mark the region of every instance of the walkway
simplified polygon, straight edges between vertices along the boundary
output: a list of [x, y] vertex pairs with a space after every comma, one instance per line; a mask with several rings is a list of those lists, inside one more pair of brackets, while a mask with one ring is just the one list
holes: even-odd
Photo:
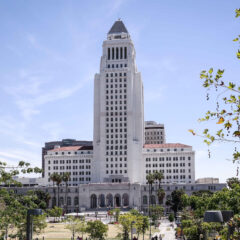
[[163, 219], [162, 221], [161, 219], [161, 223], [159, 227], [160, 233], [162, 237], [163, 240], [172, 240], [176, 239], [175, 236], [175, 230], [176, 226], [173, 222], [173, 225], [174, 227], [171, 226], [171, 224], [167, 219]]

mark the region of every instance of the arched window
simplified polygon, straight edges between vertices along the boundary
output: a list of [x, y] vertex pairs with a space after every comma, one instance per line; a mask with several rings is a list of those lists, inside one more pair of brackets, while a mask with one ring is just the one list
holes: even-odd
[[120, 51], [120, 59], [124, 58], [123, 57], [123, 48], [121, 46]]
[[127, 59], [127, 47], [124, 47], [124, 58]]
[[114, 59], [114, 48], [112, 48], [112, 59]]
[[94, 194], [92, 194], [90, 198], [90, 207], [93, 208], [97, 208], [97, 196]]
[[108, 48], [108, 60], [110, 60], [110, 48]]
[[151, 198], [151, 204], [156, 204], [156, 199], [154, 195], [152, 195]]
[[74, 199], [74, 205], [78, 205], [79, 203], [79, 199], [80, 198], [76, 197]]
[[60, 197], [60, 206], [63, 206], [64, 204], [64, 198], [62, 197]]
[[71, 204], [71, 197], [68, 197], [67, 200], [67, 205], [70, 206]]
[[117, 46], [116, 51], [116, 59], [120, 58], [119, 57], [119, 48]]
[[124, 193], [122, 197], [123, 205], [125, 207], [129, 206], [129, 197], [127, 193]]
[[109, 207], [113, 207], [113, 198], [112, 194], [108, 194], [106, 198], [106, 206]]
[[104, 194], [100, 194], [102, 195], [99, 195], [99, 206], [101, 207], [105, 207], [105, 198]]
[[145, 194], [143, 197], [143, 204], [146, 204], [147, 206], [148, 202], [148, 198]]

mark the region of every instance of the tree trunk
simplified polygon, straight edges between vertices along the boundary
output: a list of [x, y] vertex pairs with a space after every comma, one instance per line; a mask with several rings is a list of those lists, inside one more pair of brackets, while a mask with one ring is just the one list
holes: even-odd
[[60, 190], [59, 192], [60, 188], [60, 185], [58, 183], [57, 189], [58, 187], [58, 192], [57, 205], [59, 208], [59, 194]]
[[67, 213], [67, 189], [68, 185], [67, 187], [67, 182], [65, 182], [65, 213]]

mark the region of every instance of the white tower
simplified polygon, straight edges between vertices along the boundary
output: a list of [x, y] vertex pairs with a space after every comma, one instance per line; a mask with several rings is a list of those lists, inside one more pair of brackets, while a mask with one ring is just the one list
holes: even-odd
[[135, 51], [133, 43], [125, 26], [121, 20], [117, 20], [108, 33], [107, 38], [103, 43], [103, 49], [100, 66], [100, 73], [95, 75], [94, 86], [94, 139], [93, 144], [94, 148], [93, 167], [93, 173], [92, 182], [143, 182], [142, 165], [142, 151], [144, 140], [144, 113], [143, 90], [143, 86], [141, 78], [141, 74], [137, 71], [135, 60]]

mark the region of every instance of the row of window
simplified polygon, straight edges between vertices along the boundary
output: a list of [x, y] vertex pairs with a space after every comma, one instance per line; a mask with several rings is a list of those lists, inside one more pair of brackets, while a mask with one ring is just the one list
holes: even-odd
[[122, 171], [124, 170], [118, 170], [120, 171], [116, 170], [115, 171], [113, 170], [106, 170], [106, 174], [122, 174], [122, 173], [126, 174], [127, 172], [127, 170]]
[[[118, 128], [114, 129], [115, 130], [116, 134], [118, 131], [118, 129], [120, 133], [125, 132], [127, 132], [127, 128], [121, 128], [117, 129]], [[113, 129], [107, 129], [106, 130], [107, 135], [109, 132], [109, 130], [112, 130], [111, 133], [113, 133], [113, 131]], [[116, 136], [117, 139], [118, 137], [118, 135], [114, 135]]]
[[[127, 92], [127, 90], [125, 89], [122, 90], [121, 88], [119, 91], [120, 94], [124, 93], [125, 95]], [[110, 96], [110, 99], [113, 99], [113, 95], [107, 96], [109, 95], [106, 95], [106, 99], [108, 100]], [[114, 95], [115, 97], [116, 100], [118, 97], [118, 95]], [[115, 90], [115, 93], [118, 93], [118, 90]], [[109, 91], [113, 94], [113, 90]], [[108, 89], [107, 92], [108, 93], [109, 93]]]
[[127, 144], [127, 140], [125, 139], [124, 141], [120, 139], [119, 141], [117, 140], [113, 141], [115, 140], [108, 141], [110, 140], [106, 140], [106, 144], [108, 145], [109, 144], [119, 144], [117, 143], [124, 144], [122, 143]]
[[89, 171], [83, 172], [85, 171], [80, 171], [82, 172], [72, 172], [72, 175], [76, 176], [77, 175], [91, 175], [91, 172]]
[[127, 155], [127, 151], [117, 151], [113, 152], [113, 151], [108, 152], [107, 150], [106, 155]]
[[114, 77], [112, 76], [118, 77], [118, 76], [122, 77], [122, 76], [126, 77], [127, 75], [127, 74], [125, 71], [122, 75], [121, 71], [119, 74], [117, 73], [112, 74], [114, 73], [107, 74], [109, 73], [106, 73], [106, 77]]
[[146, 162], [150, 162], [152, 159], [153, 163], [155, 161], [166, 161], [164, 160], [168, 161], [172, 161], [170, 160], [176, 161], [181, 160], [179, 161], [183, 160], [182, 161], [186, 160], [186, 158], [189, 160], [191, 160], [191, 157], [189, 156], [187, 157], [184, 156], [180, 157], [168, 157], [164, 158], [166, 157], [161, 157], [157, 158], [157, 157], [150, 158], [146, 158], [145, 160]]
[[[177, 164], [179, 163], [173, 163], [171, 166], [171, 163], [166, 163], [165, 166], [168, 167], [172, 167], [170, 166], [177, 167], [179, 166], [180, 167], [185, 167], [185, 163], [181, 163]], [[144, 165], [147, 167], [147, 168], [152, 166], [153, 167], [159, 167], [157, 166], [161, 167], [164, 167], [164, 164], [151, 164], [153, 165], [149, 164]], [[191, 165], [191, 163], [188, 163], [189, 168]]]
[[[157, 149], [152, 149], [154, 150], [147, 149], [147, 152], [154, 151], [152, 152], [157, 152]], [[163, 152], [165, 150], [161, 149], [160, 148], [160, 152]], [[173, 149], [173, 151], [175, 151], [175, 152], [179, 150], [177, 149]], [[167, 149], [168, 152], [172, 150], [172, 149]], [[182, 151], [184, 151], [183, 147], [181, 150]]]
[[[79, 169], [77, 168], [81, 169], [85, 169], [83, 168], [90, 169], [91, 169], [91, 165], [85, 165], [87, 166], [81, 165], [79, 166], [66, 166], [66, 169], [70, 170], [71, 169]], [[65, 168], [65, 166], [59, 166], [61, 167], [57, 166], [53, 166], [53, 170], [59, 170], [57, 169], [64, 170]], [[49, 165], [48, 170], [51, 170], [51, 168]]]
[[115, 60], [122, 59], [127, 59], [127, 47], [111, 47], [113, 48], [108, 48], [108, 60], [113, 60], [117, 59]]
[[124, 127], [122, 126], [126, 127], [127, 125], [127, 123], [118, 123], [116, 122], [115, 124], [111, 123], [112, 124], [106, 123], [106, 128], [110, 127], [114, 127], [115, 128], [119, 126], [120, 127]]
[[106, 164], [106, 168], [110, 168], [117, 167], [115, 168], [120, 167], [127, 167], [127, 166], [126, 162], [125, 164], [118, 164], [120, 165], [116, 164], [115, 165], [113, 164]]
[[[81, 152], [77, 153], [79, 152], [74, 152], [75, 155], [80, 154], [90, 154], [93, 152], [89, 151], [85, 151], [87, 152]], [[67, 153], [68, 155], [73, 154], [73, 152], [69, 152]], [[58, 155], [60, 152], [56, 152], [55, 151], [55, 155]], [[61, 152], [61, 154], [64, 155], [65, 155], [66, 152]]]
[[[125, 117], [127, 115], [127, 111], [126, 113], [127, 107], [124, 107], [124, 112], [109, 112], [111, 113], [107, 112], [106, 113], [106, 117], [110, 117], [109, 116], [113, 117], [115, 114], [115, 117], [119, 115], [120, 116], [124, 115]], [[117, 118], [115, 118], [115, 121], [117, 121]], [[121, 110], [122, 110], [122, 109], [120, 106]]]
[[162, 130], [161, 132], [157, 131], [151, 132], [145, 131], [145, 135], [163, 135], [163, 134]]
[[[118, 111], [118, 106], [115, 106], [114, 110], [113, 107], [108, 107], [107, 105], [106, 110], [106, 111], [110, 111], [108, 110], [114, 111], [112, 110]], [[123, 111], [127, 110], [127, 106], [121, 107], [123, 106], [119, 106], [119, 109], [120, 111], [125, 110]], [[113, 116], [113, 115], [117, 116], [118, 114], [118, 112], [114, 112], [114, 115], [113, 112], [111, 112], [110, 115]], [[119, 115], [123, 115], [121, 114], [123, 112], [119, 112]], [[126, 101], [124, 101], [124, 104], [126, 104]], [[126, 115], [126, 112], [124, 112], [125, 114], [124, 115]], [[107, 115], [108, 117], [108, 112]]]
[[[118, 157], [120, 158], [116, 157], [115, 156], [115, 161], [118, 161], [119, 158], [119, 161], [123, 161], [121, 160], [127, 161], [127, 158], [125, 157]], [[113, 162], [113, 157], [109, 158], [106, 158], [106, 162], [110, 161]]]
[[122, 118], [123, 117], [117, 118], [119, 117], [112, 118], [108, 118], [107, 116], [106, 121], [106, 122], [110, 121], [113, 122], [114, 120], [117, 121], [127, 121], [127, 118], [126, 117]]
[[121, 145], [119, 146], [106, 146], [106, 150], [114, 150], [112, 149], [118, 150], [118, 148], [121, 149], [127, 149], [127, 145], [123, 146]]
[[125, 64], [111, 64], [113, 65], [108, 64], [107, 67], [108, 68], [118, 68], [127, 67], [127, 66], [126, 62]]
[[[59, 164], [57, 163], [64, 164], [65, 164], [65, 161], [67, 164], [76, 163], [82, 163], [86, 162], [87, 163], [91, 163], [91, 159], [84, 159], [86, 160], [82, 159], [78, 160], [74, 159], [76, 160], [55, 160], [54, 159], [53, 164]], [[49, 159], [48, 164], [51, 164], [51, 162]]]

